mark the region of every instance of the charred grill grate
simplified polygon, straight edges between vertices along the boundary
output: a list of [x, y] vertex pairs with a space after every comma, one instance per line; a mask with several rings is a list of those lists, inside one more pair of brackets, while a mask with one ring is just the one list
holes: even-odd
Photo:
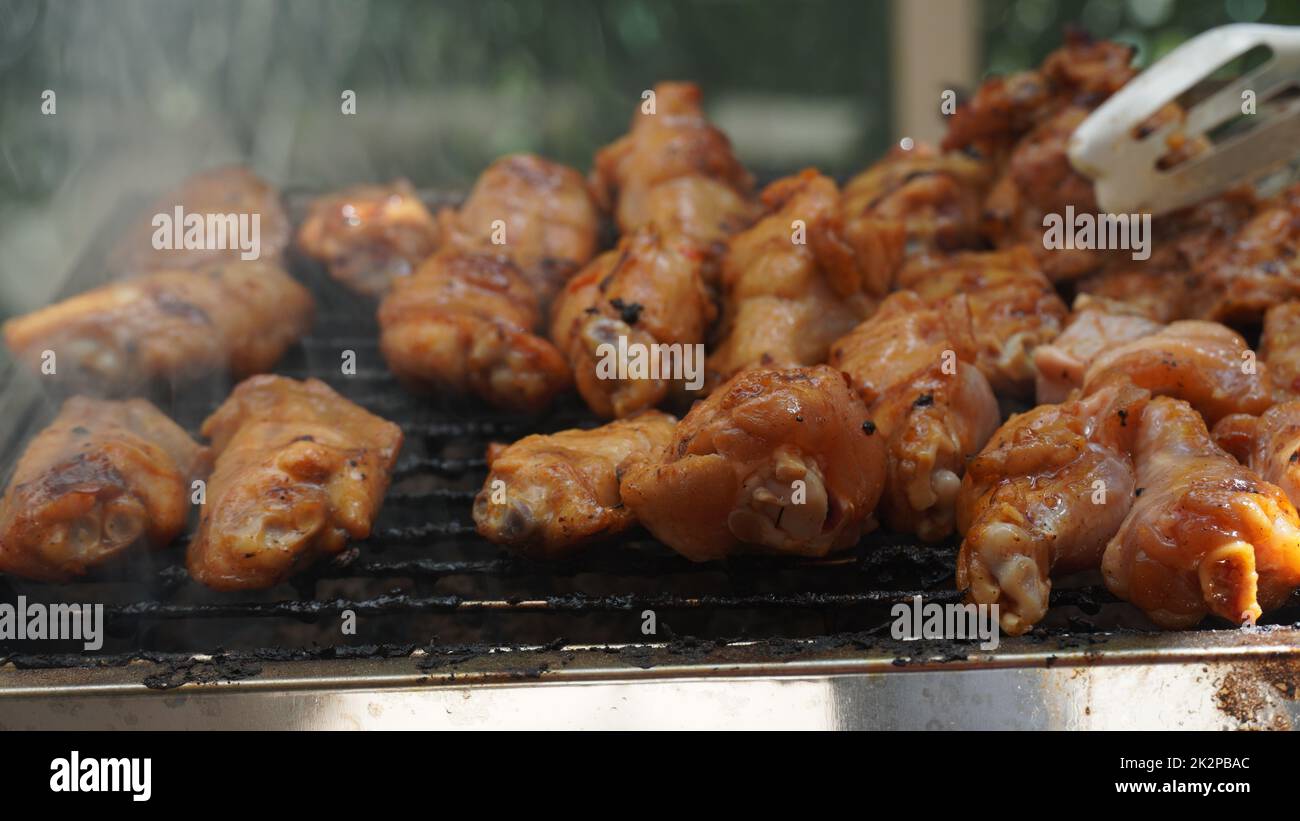
[[[400, 424], [407, 437], [382, 514], [371, 538], [337, 562], [318, 567], [271, 591], [220, 594], [191, 583], [183, 570], [183, 544], [142, 556], [78, 584], [51, 586], [0, 576], [0, 600], [104, 604], [109, 637], [97, 654], [47, 642], [0, 645], [0, 657], [22, 666], [59, 667], [218, 652], [280, 658], [386, 656], [426, 647], [434, 657], [459, 647], [616, 646], [691, 637], [708, 642], [889, 634], [891, 604], [922, 594], [928, 603], [958, 601], [953, 585], [955, 545], [923, 546], [891, 534], [874, 534], [852, 551], [817, 560], [745, 557], [724, 564], [692, 564], [638, 531], [569, 561], [537, 562], [509, 555], [474, 534], [471, 503], [486, 474], [484, 449], [491, 440], [509, 441], [527, 433], [599, 424], [572, 396], [540, 419], [528, 419], [445, 398], [413, 396], [396, 383], [379, 354], [373, 305], [346, 293], [311, 262], [294, 257], [290, 267], [317, 294], [318, 314], [313, 331], [276, 370], [297, 378], [315, 376], [370, 410]], [[0, 376], [0, 458], [6, 478], [27, 440], [51, 419], [58, 400], [46, 397], [38, 380], [6, 361]], [[1093, 577], [1055, 592], [1046, 632], [1066, 628], [1075, 633], [1122, 625], [1129, 616]], [[151, 397], [191, 432], [228, 393], [229, 383], [197, 385]], [[108, 230], [67, 288], [71, 294], [103, 278], [96, 263], [114, 235]], [[340, 366], [344, 350], [356, 353], [356, 374], [344, 375]], [[643, 632], [646, 610], [655, 612], [656, 632]], [[343, 631], [344, 613], [355, 614], [356, 633]], [[1286, 611], [1271, 621], [1293, 622], [1298, 614]]]

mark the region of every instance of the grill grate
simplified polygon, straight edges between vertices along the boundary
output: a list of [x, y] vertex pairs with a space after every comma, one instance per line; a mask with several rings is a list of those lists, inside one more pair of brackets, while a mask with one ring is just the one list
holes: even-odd
[[[888, 634], [891, 605], [918, 595], [939, 603], [959, 600], [953, 588], [955, 545], [921, 546], [891, 534], [874, 534], [853, 550], [823, 559], [740, 558], [725, 564], [693, 565], [639, 531], [573, 559], [548, 564], [508, 555], [473, 533], [471, 502], [486, 473], [484, 446], [493, 439], [508, 441], [527, 433], [599, 424], [574, 398], [567, 399], [540, 419], [530, 420], [448, 398], [412, 396], [397, 384], [379, 356], [373, 306], [349, 295], [306, 259], [292, 259], [292, 270], [317, 295], [319, 311], [314, 330], [276, 371], [297, 378], [315, 376], [370, 410], [401, 425], [407, 437], [382, 514], [371, 538], [346, 553], [343, 561], [320, 566], [274, 590], [220, 595], [189, 582], [183, 569], [183, 545], [139, 556], [81, 583], [53, 586], [0, 577], [0, 602], [26, 596], [29, 601], [103, 603], [110, 635], [101, 651], [87, 655], [75, 646], [0, 644], [0, 657], [28, 667], [96, 664], [138, 656], [227, 652], [300, 657], [401, 653], [401, 648], [425, 647], [434, 655], [462, 646], [499, 647], [579, 645], [616, 646], [686, 636], [712, 641]], [[56, 404], [33, 378], [6, 361], [1, 372], [0, 419], [15, 421], [0, 431], [0, 455], [7, 475], [25, 442], [52, 417]], [[1130, 616], [1093, 578], [1055, 592], [1048, 625], [1080, 632], [1121, 624]], [[227, 394], [228, 382], [164, 392], [151, 398], [192, 432]], [[101, 277], [90, 253], [68, 291], [86, 289]], [[341, 373], [342, 353], [356, 352], [357, 374]], [[645, 633], [646, 610], [655, 612], [656, 632]], [[344, 631], [346, 612], [355, 616], [355, 632]], [[1283, 612], [1274, 621], [1293, 621], [1296, 614]]]

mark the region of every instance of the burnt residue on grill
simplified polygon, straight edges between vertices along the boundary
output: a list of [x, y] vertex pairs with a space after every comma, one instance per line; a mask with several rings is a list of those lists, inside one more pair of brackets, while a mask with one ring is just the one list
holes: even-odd
[[[406, 439], [381, 516], [370, 538], [275, 590], [220, 595], [191, 583], [183, 567], [184, 539], [163, 552], [140, 551], [127, 562], [75, 584], [53, 586], [0, 577], [0, 601], [104, 603], [107, 634], [103, 650], [87, 654], [70, 645], [0, 643], [0, 663], [19, 668], [106, 667], [142, 662], [148, 686], [161, 688], [253, 678], [269, 663], [337, 659], [410, 659], [415, 672], [438, 680], [488, 661], [507, 676], [534, 678], [564, 667], [574, 657], [565, 647], [596, 647], [614, 661], [634, 668], [701, 663], [743, 651], [746, 659], [785, 661], [828, 653], [859, 652], [894, 661], [901, 667], [980, 658], [976, 642], [896, 641], [891, 636], [891, 606], [921, 594], [927, 604], [960, 601], [953, 581], [957, 544], [927, 545], [877, 531], [851, 551], [822, 558], [741, 557], [725, 563], [693, 564], [636, 530], [573, 560], [541, 562], [506, 554], [475, 535], [471, 504], [487, 473], [485, 452], [488, 442], [601, 423], [573, 396], [538, 418], [525, 418], [450, 398], [411, 395], [389, 373], [379, 352], [373, 305], [344, 291], [315, 264], [290, 254], [290, 267], [318, 298], [315, 328], [276, 368], [284, 376], [320, 378], [349, 398], [402, 426]], [[1049, 651], [1073, 654], [1104, 648], [1116, 629], [1114, 599], [1096, 578], [1054, 590], [1050, 617], [1024, 641]], [[41, 385], [0, 355], [0, 418], [21, 421], [0, 433], [0, 465], [5, 471], [58, 406], [41, 394]], [[170, 386], [149, 397], [192, 433], [225, 396], [230, 384], [215, 379], [198, 385]], [[111, 224], [66, 288], [69, 295], [98, 283], [102, 252], [118, 235]], [[341, 355], [355, 355], [356, 373], [342, 373]], [[1296, 621], [1295, 609], [1272, 614], [1275, 622]], [[629, 303], [619, 309], [633, 315], [640, 307]]]

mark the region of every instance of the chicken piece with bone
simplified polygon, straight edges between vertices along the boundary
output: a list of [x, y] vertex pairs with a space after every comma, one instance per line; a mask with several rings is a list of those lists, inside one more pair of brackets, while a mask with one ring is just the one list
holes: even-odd
[[66, 401], [54, 421], [34, 438], [18, 461], [0, 507], [0, 571], [35, 580], [65, 583], [141, 544], [157, 549], [170, 544], [185, 527], [190, 508], [191, 480], [207, 474], [208, 454], [187, 433], [146, 400], [110, 401], [75, 396]]
[[1199, 278], [1192, 300], [1193, 314], [1201, 318], [1230, 323], [1257, 323], [1268, 308], [1288, 300], [1300, 299], [1300, 184], [1296, 184], [1261, 205], [1257, 213], [1226, 241], [1219, 244], [1195, 267]]
[[593, 411], [604, 418], [623, 418], [704, 385], [704, 337], [716, 313], [700, 272], [705, 257], [698, 247], [680, 236], [667, 235], [654, 225], [624, 236], [615, 249], [599, 257], [570, 281], [552, 308], [551, 337], [571, 364], [578, 391]]
[[990, 179], [988, 165], [962, 153], [940, 153], [921, 143], [910, 150], [894, 149], [883, 159], [850, 180], [843, 188], [837, 227], [866, 273], [867, 292], [879, 297], [893, 288], [896, 271], [907, 258], [981, 247], [980, 223], [983, 197]]
[[1040, 404], [1065, 402], [1071, 392], [1082, 386], [1087, 369], [1096, 358], [1106, 351], [1160, 331], [1164, 325], [1147, 317], [1141, 309], [1113, 300], [1089, 297], [1085, 293], [1076, 299], [1074, 309], [1063, 331], [1051, 342], [1035, 349], [1033, 359], [1036, 376], [1036, 398]]
[[1001, 420], [998, 403], [986, 379], [974, 364], [976, 344], [968, 324], [969, 313], [953, 304], [947, 312], [929, 307], [911, 291], [897, 291], [885, 300], [876, 313], [832, 346], [830, 365], [844, 372], [866, 404], [873, 425], [887, 448], [888, 470], [881, 506], [882, 521], [893, 531], [914, 533], [925, 541], [939, 541], [953, 532], [957, 498], [967, 461], [980, 451]]
[[379, 306], [380, 349], [390, 369], [405, 384], [416, 390], [439, 390], [459, 394], [473, 394], [495, 406], [527, 413], [538, 413], [572, 382], [563, 354], [536, 332], [544, 318], [538, 293], [515, 265], [503, 256], [441, 252], [426, 260], [412, 277], [398, 280]]
[[[18, 360], [60, 387], [99, 395], [124, 396], [143, 391], [152, 381], [185, 382], [211, 374], [228, 372], [237, 378], [268, 370], [311, 325], [315, 305], [309, 292], [282, 269], [263, 262], [236, 262], [205, 270], [160, 271], [108, 284], [4, 323], [3, 336]], [[53, 354], [53, 368], [44, 369]]]
[[473, 514], [478, 532], [487, 539], [534, 558], [562, 558], [578, 552], [594, 542], [622, 532], [636, 524], [631, 511], [623, 502], [618, 485], [623, 475], [635, 465], [657, 458], [671, 439], [677, 420], [668, 414], [652, 410], [590, 430], [577, 429], [528, 436], [508, 446], [493, 444], [488, 453], [490, 473], [474, 501]]
[[298, 381], [272, 374], [246, 379], [204, 423], [201, 432], [211, 439], [216, 460], [197, 532], [187, 548], [187, 567], [192, 578], [216, 590], [271, 588], [321, 558], [340, 554], [351, 540], [366, 539], [381, 506], [402, 441], [401, 429], [345, 399], [319, 380]]
[[975, 604], [998, 605], [1001, 630], [1018, 636], [1030, 630], [1047, 612], [1053, 577], [1099, 567], [1106, 545], [1130, 510], [1137, 481], [1131, 454], [1138, 420], [1150, 394], [1127, 383], [1112, 383], [1093, 394], [1054, 405], [1043, 405], [1011, 417], [993, 436], [983, 451], [968, 465], [958, 502], [958, 528], [964, 536], [958, 556], [957, 584]]
[[[724, 224], [742, 224], [749, 209], [747, 202], [753, 188], [753, 178], [734, 155], [728, 137], [706, 119], [701, 108], [701, 92], [695, 84], [670, 82], [656, 84], [652, 97], [642, 102], [627, 134], [597, 152], [591, 177], [596, 196], [614, 215], [622, 233], [629, 234], [656, 220], [662, 229], [671, 231], [673, 223], [697, 224], [696, 233], [718, 233]], [[669, 194], [657, 194], [655, 189], [666, 183], [687, 178], [710, 180]], [[714, 215], [718, 228], [708, 230], [696, 221], [702, 215]]]
[[387, 185], [360, 185], [313, 200], [297, 236], [298, 247], [306, 254], [324, 263], [332, 277], [353, 291], [367, 296], [378, 297], [386, 293], [395, 279], [409, 276], [421, 262], [437, 249], [440, 233], [437, 223], [407, 179], [399, 179]]
[[242, 166], [223, 166], [192, 175], [154, 200], [126, 230], [109, 255], [108, 268], [117, 273], [132, 274], [163, 270], [211, 268], [239, 261], [259, 260], [279, 266], [292, 235], [291, 223], [282, 205], [280, 192], [250, 169]]
[[514, 154], [498, 159], [482, 172], [468, 198], [458, 209], [444, 209], [437, 214], [445, 249], [466, 254], [503, 255], [512, 261], [536, 293], [544, 309], [565, 283], [597, 253], [601, 215], [583, 177], [571, 168], [531, 154]]
[[761, 195], [769, 213], [751, 228], [731, 238], [723, 263], [723, 315], [717, 335], [719, 340], [706, 361], [707, 380], [712, 389], [748, 367], [780, 368], [824, 363], [830, 344], [855, 326], [873, 310], [874, 300], [865, 293], [861, 272], [851, 254], [846, 253], [841, 239], [833, 234], [838, 195], [835, 182], [811, 169], [772, 183]]
[[1167, 397], [1154, 398], [1141, 415], [1134, 453], [1140, 494], [1106, 549], [1101, 565], [1106, 584], [1115, 595], [1141, 608], [1153, 622], [1165, 629], [1186, 629], [1212, 614], [1235, 624], [1254, 624], [1266, 611], [1283, 605], [1300, 582], [1300, 517], [1282, 490], [1241, 465], [1213, 442], [1200, 414], [1187, 402]]
[[1094, 358], [1084, 374], [1082, 390], [1086, 394], [1113, 380], [1129, 380], [1156, 395], [1175, 397], [1187, 401], [1211, 424], [1231, 413], [1259, 414], [1273, 403], [1273, 388], [1266, 364], [1258, 360], [1239, 334], [1218, 323], [1192, 320], [1171, 323], [1160, 330], [1103, 352]]
[[842, 374], [824, 365], [808, 368], [747, 370], [694, 407], [678, 425], [662, 456], [632, 467], [623, 477], [620, 493], [636, 518], [660, 540], [693, 561], [719, 560], [744, 550], [817, 557], [855, 544], [861, 533], [875, 524], [871, 517], [883, 487], [886, 461], [882, 438], [872, 431], [863, 402], [850, 390]]
[[1068, 314], [1068, 308], [1039, 269], [1031, 253], [1023, 247], [993, 252], [968, 252], [945, 257], [918, 259], [898, 272], [898, 288], [912, 290], [929, 305], [945, 311], [948, 304], [963, 305], [969, 314], [969, 326], [973, 328], [977, 345], [975, 361], [997, 394], [1023, 398], [1032, 397], [1036, 376], [1032, 355], [1039, 346], [1050, 342], [1059, 334]]

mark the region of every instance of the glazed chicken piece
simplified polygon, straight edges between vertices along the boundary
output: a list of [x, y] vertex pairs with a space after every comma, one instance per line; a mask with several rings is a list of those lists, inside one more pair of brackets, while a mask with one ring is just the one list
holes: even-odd
[[1041, 405], [1009, 419], [968, 467], [958, 502], [958, 528], [964, 535], [958, 558], [957, 584], [974, 604], [998, 604], [1001, 629], [1011, 635], [1022, 635], [1046, 615], [1053, 577], [1099, 567], [1106, 545], [1130, 510], [1136, 485], [1131, 452], [1139, 418], [1150, 394], [1127, 383], [1115, 382], [1088, 396], [1055, 405]]
[[1200, 277], [1193, 302], [1195, 314], [1204, 319], [1235, 323], [1257, 323], [1268, 308], [1279, 303], [1300, 298], [1300, 184], [1296, 184], [1262, 206], [1260, 210], [1227, 241], [1220, 244], [1202, 260], [1196, 270]]
[[154, 406], [141, 398], [122, 402], [73, 397], [66, 401], [54, 421], [34, 438], [18, 462], [0, 506], [0, 571], [27, 578], [53, 582], [69, 581], [140, 544], [159, 549], [171, 543], [181, 532], [188, 518], [192, 478], [206, 474], [208, 453]]
[[1092, 39], [1085, 31], [1067, 30], [1063, 46], [1050, 54], [1040, 68], [1003, 76], [995, 76], [983, 83], [973, 98], [959, 107], [949, 120], [944, 149], [974, 148], [985, 156], [997, 156], [1032, 128], [1078, 100], [1095, 107], [1129, 81], [1137, 73], [1132, 67], [1132, 48], [1121, 44]]
[[883, 442], [868, 423], [867, 410], [838, 371], [822, 366], [781, 370], [756, 369], [743, 372], [692, 409], [677, 427], [661, 458], [631, 467], [621, 482], [622, 498], [638, 520], [659, 539], [692, 561], [716, 560], [747, 550], [816, 557], [855, 544], [861, 533], [875, 524], [869, 517], [880, 496], [885, 476], [885, 454]]
[[424, 261], [413, 276], [396, 281], [378, 309], [381, 351], [392, 372], [410, 388], [475, 395], [498, 407], [532, 413], [541, 410], [572, 381], [563, 355], [547, 340], [535, 334], [543, 319], [538, 292], [510, 260], [497, 256], [441, 252]]
[[863, 292], [865, 283], [853, 257], [845, 252], [833, 224], [839, 196], [834, 181], [812, 170], [774, 182], [761, 195], [770, 212], [757, 225], [731, 238], [723, 263], [724, 311], [717, 342], [705, 365], [711, 389], [743, 369], [756, 366], [779, 368], [824, 363], [830, 344], [851, 329], [872, 311], [875, 302]]
[[913, 290], [929, 305], [939, 308], [958, 300], [968, 309], [977, 344], [976, 363], [997, 394], [1025, 398], [1032, 397], [1036, 375], [1032, 357], [1037, 347], [1050, 342], [1058, 335], [1066, 320], [1069, 310], [1039, 269], [1032, 254], [1022, 246], [998, 252], [973, 252], [916, 260], [898, 273], [898, 287]]
[[530, 435], [510, 445], [492, 444], [487, 455], [491, 473], [475, 499], [473, 513], [478, 532], [489, 540], [535, 558], [561, 558], [572, 555], [596, 541], [625, 531], [636, 523], [631, 510], [624, 505], [619, 489], [620, 478], [633, 466], [658, 456], [672, 437], [677, 420], [666, 413], [652, 410], [590, 430], [567, 430], [548, 435]]
[[1034, 351], [1033, 360], [1036, 373], [1036, 397], [1039, 404], [1064, 402], [1072, 391], [1082, 386], [1088, 367], [1102, 353], [1160, 331], [1164, 325], [1148, 318], [1141, 309], [1118, 301], [1091, 297], [1085, 294], [1076, 299], [1074, 310], [1065, 328], [1051, 343], [1037, 347]]
[[437, 249], [440, 234], [437, 224], [407, 179], [399, 179], [387, 185], [360, 185], [314, 200], [298, 232], [297, 243], [304, 253], [324, 263], [332, 277], [353, 291], [367, 296], [378, 297], [386, 293], [394, 279], [409, 276], [416, 267]]
[[1120, 302], [1158, 322], [1165, 323], [1193, 317], [1195, 297], [1203, 277], [1197, 270], [1209, 254], [1230, 240], [1232, 236], [1255, 212], [1258, 202], [1249, 188], [1231, 191], [1180, 211], [1153, 219], [1149, 259], [1141, 261], [1120, 257], [1099, 273], [1081, 279], [1075, 284], [1079, 293]]
[[1192, 627], [1210, 613], [1236, 624], [1256, 622], [1264, 611], [1282, 606], [1300, 582], [1300, 517], [1281, 489], [1239, 464], [1213, 442], [1200, 415], [1186, 402], [1165, 397], [1152, 400], [1141, 416], [1135, 453], [1138, 486], [1143, 490], [1107, 548], [1101, 566], [1108, 588], [1117, 596], [1141, 608], [1154, 623], [1167, 630]]
[[1267, 365], [1275, 388], [1275, 400], [1282, 401], [1300, 396], [1300, 300], [1276, 305], [1266, 312], [1261, 336], [1259, 354]]
[[728, 238], [750, 226], [762, 213], [762, 206], [747, 195], [738, 192], [726, 183], [710, 177], [693, 175], [676, 178], [653, 186], [645, 196], [646, 223], [653, 223], [666, 233], [685, 237], [715, 257], [722, 253]]
[[844, 188], [841, 200], [841, 226], [837, 226], [867, 275], [868, 291], [878, 297], [892, 289], [895, 272], [907, 257], [981, 247], [980, 225], [983, 197], [990, 181], [988, 165], [961, 153], [941, 154], [921, 143], [908, 152], [897, 147], [882, 160], [850, 180]]
[[[621, 232], [627, 234], [665, 217], [662, 201], [652, 210], [651, 193], [661, 184], [684, 177], [702, 177], [722, 183], [744, 199], [749, 197], [753, 187], [753, 179], [734, 155], [728, 137], [705, 119], [701, 106], [701, 91], [692, 83], [666, 82], [655, 85], [652, 110], [648, 99], [642, 102], [633, 119], [629, 133], [602, 149], [596, 155], [590, 181], [599, 201], [614, 214]], [[693, 200], [669, 197], [669, 204], [723, 215], [730, 209], [715, 205], [695, 206]], [[706, 186], [696, 189], [716, 197]]]
[[1273, 406], [1258, 417], [1245, 414], [1235, 414], [1224, 417], [1213, 427], [1213, 438], [1216, 444], [1266, 481], [1279, 487], [1293, 504], [1300, 500], [1300, 425], [1300, 401], [1290, 400]]
[[592, 410], [604, 418], [623, 418], [658, 404], [674, 393], [699, 390], [703, 384], [703, 341], [716, 312], [701, 276], [704, 254], [686, 238], [667, 235], [653, 225], [623, 237], [617, 248], [597, 258], [567, 285], [553, 307], [551, 337], [570, 363], [579, 392]]
[[261, 375], [242, 382], [202, 426], [202, 434], [210, 438], [216, 459], [197, 531], [187, 550], [187, 567], [191, 577], [214, 590], [268, 589], [323, 557], [339, 554], [351, 540], [366, 539], [380, 508], [403, 438], [399, 428], [345, 399], [319, 380], [298, 381], [274, 375]]
[[1188, 320], [1171, 323], [1160, 330], [1104, 352], [1095, 357], [1085, 372], [1082, 388], [1086, 394], [1115, 379], [1127, 379], [1157, 395], [1173, 396], [1187, 401], [1212, 424], [1230, 413], [1258, 414], [1272, 404], [1272, 383], [1265, 364], [1257, 361], [1239, 334], [1218, 323]]
[[226, 370], [238, 378], [269, 369], [311, 325], [315, 305], [309, 292], [278, 266], [260, 262], [237, 262], [203, 270], [162, 271], [111, 283], [4, 323], [4, 339], [18, 360], [38, 374], [52, 361], [54, 372], [43, 377], [64, 388], [112, 396], [130, 395], [155, 380], [183, 381]]
[[[244, 260], [243, 253], [252, 253], [252, 232], [256, 223], [258, 260], [279, 266], [292, 234], [290, 221], [281, 203], [280, 192], [244, 166], [223, 166], [193, 175], [152, 202], [127, 229], [109, 256], [109, 267], [112, 271], [134, 273], [162, 270], [206, 268]], [[209, 215], [235, 215], [235, 221], [224, 221], [225, 241], [220, 247], [185, 248], [185, 217], [197, 214], [203, 221], [203, 246], [207, 246]], [[153, 242], [168, 225], [158, 221], [158, 215], [166, 215], [171, 224], [176, 224], [176, 208], [182, 209], [181, 223], [170, 232], [173, 248], [157, 248]], [[244, 219], [248, 249], [240, 248], [238, 232], [241, 215]], [[182, 242], [178, 247], [174, 240], [179, 230]], [[214, 231], [214, 239], [220, 240], [221, 235]]]
[[467, 200], [459, 209], [444, 209], [437, 215], [446, 247], [462, 253], [504, 255], [512, 261], [536, 293], [544, 309], [569, 278], [591, 260], [597, 250], [601, 216], [582, 176], [571, 168], [531, 154], [514, 154], [498, 159], [481, 174]]
[[949, 316], [928, 306], [911, 291], [899, 291], [887, 297], [875, 314], [833, 345], [829, 364], [845, 373], [865, 403], [878, 435], [887, 444], [888, 470], [881, 510], [883, 521], [892, 531], [914, 533], [925, 541], [938, 541], [952, 533], [955, 525], [955, 506], [966, 462], [980, 450], [1002, 420], [992, 389], [974, 362], [976, 346], [968, 321], [969, 313], [956, 307]]

